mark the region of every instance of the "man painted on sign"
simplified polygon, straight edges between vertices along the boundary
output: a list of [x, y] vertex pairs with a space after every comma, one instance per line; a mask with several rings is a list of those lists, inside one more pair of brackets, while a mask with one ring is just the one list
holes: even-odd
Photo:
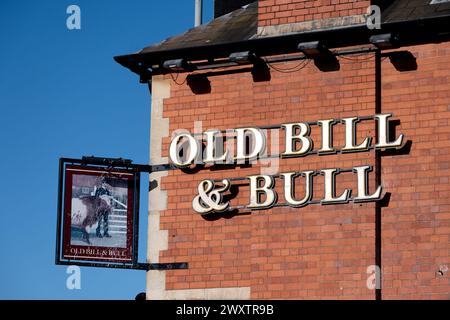
[[[82, 240], [86, 243], [91, 245], [91, 241], [89, 235], [91, 229], [96, 227], [96, 233], [97, 237], [101, 238], [104, 236], [109, 237], [108, 228], [108, 216], [111, 211], [111, 188], [104, 179], [92, 178], [92, 182], [89, 181], [90, 176], [80, 175], [74, 175], [77, 182], [75, 182], [73, 187], [78, 188], [85, 186], [94, 185], [94, 191], [88, 196], [84, 196], [84, 195], [72, 197], [70, 211], [71, 209], [71, 228], [81, 230], [82, 234]], [[104, 222], [103, 231], [104, 235], [101, 234], [101, 225], [103, 220]], [[76, 241], [76, 237], [72, 240]]]
[[[95, 189], [95, 193], [94, 195], [97, 200], [96, 203], [100, 204], [97, 208], [98, 218], [98, 225], [96, 231], [96, 236], [100, 238], [105, 237], [111, 237], [108, 231], [109, 226], [108, 221], [109, 215], [111, 211], [111, 193], [112, 187], [106, 183], [106, 179], [102, 177], [101, 182], [99, 187]], [[101, 227], [103, 221], [103, 236], [101, 233]], [[98, 201], [101, 199], [102, 201]]]

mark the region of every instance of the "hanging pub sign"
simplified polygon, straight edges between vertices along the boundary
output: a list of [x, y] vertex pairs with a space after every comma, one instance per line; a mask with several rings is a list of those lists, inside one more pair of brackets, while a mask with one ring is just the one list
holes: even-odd
[[112, 266], [119, 265], [137, 266], [137, 247], [140, 171], [132, 168], [130, 160], [87, 157], [81, 159], [60, 158], [56, 250], [56, 264], [76, 264], [80, 265], [95, 264]]
[[60, 158], [59, 165], [58, 200], [57, 218], [55, 263], [59, 265], [69, 265], [146, 270], [186, 269], [189, 265], [185, 262], [177, 263], [146, 263], [138, 261], [139, 207], [140, 176], [142, 172], [147, 173], [152, 172], [152, 166], [144, 164], [133, 164], [131, 160], [119, 158], [104, 158], [91, 156], [80, 159], [66, 158]]
[[[281, 173], [277, 175], [269, 175], [261, 174], [238, 178], [218, 180], [204, 180], [199, 182], [197, 195], [193, 198], [192, 206], [195, 211], [203, 215], [218, 212], [243, 208], [253, 210], [258, 210], [270, 208], [274, 206], [288, 206], [298, 208], [314, 203], [323, 205], [353, 202], [357, 203], [377, 201], [382, 199], [383, 189], [381, 184], [376, 186], [375, 190], [369, 191], [369, 173], [374, 169], [369, 165], [362, 165], [350, 168], [328, 168], [315, 171], [311, 170]], [[282, 159], [318, 155], [322, 156], [339, 153], [351, 153], [377, 150], [400, 149], [403, 145], [404, 137], [402, 133], [390, 142], [389, 119], [393, 114], [377, 114], [369, 117], [352, 117], [341, 119], [328, 119], [315, 122], [299, 122], [282, 124], [269, 129], [280, 129], [285, 132], [284, 151], [276, 156]], [[261, 128], [246, 127], [234, 129], [225, 131], [226, 138], [223, 131], [210, 130], [198, 135], [194, 135], [188, 132], [183, 132], [174, 136], [169, 147], [169, 154], [173, 166], [180, 168], [185, 168], [197, 164], [207, 165], [237, 164], [263, 158], [266, 154], [267, 138]], [[234, 180], [247, 180], [250, 188], [247, 205], [233, 206], [229, 201], [225, 201], [223, 196], [231, 187]], [[367, 137], [358, 143], [356, 124], [363, 120], [373, 120], [376, 124], [377, 137]], [[336, 194], [336, 176], [345, 172], [353, 174], [357, 186], [356, 190], [346, 189], [340, 194]], [[333, 145], [333, 127], [339, 124], [344, 125], [345, 143], [340, 149]], [[318, 201], [312, 201], [314, 176], [321, 176], [323, 180], [323, 197]], [[311, 137], [311, 128], [314, 124], [321, 127], [321, 146], [320, 150], [314, 150], [314, 142]], [[283, 187], [284, 203], [278, 203], [278, 195], [275, 189], [276, 179], [279, 179]], [[295, 197], [295, 186], [301, 183], [305, 193], [300, 199]], [[235, 145], [231, 150], [223, 147], [227, 140], [232, 140]]]

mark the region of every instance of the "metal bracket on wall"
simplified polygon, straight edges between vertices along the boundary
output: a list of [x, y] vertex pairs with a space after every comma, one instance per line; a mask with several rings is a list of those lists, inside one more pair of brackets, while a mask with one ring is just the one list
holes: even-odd
[[107, 268], [123, 269], [142, 270], [147, 271], [154, 270], [158, 270], [160, 271], [167, 270], [188, 269], [188, 262], [176, 263], [147, 263], [125, 264], [113, 264], [103, 263], [83, 262], [68, 260], [59, 260], [54, 264], [61, 265], [75, 265], [79, 266]]

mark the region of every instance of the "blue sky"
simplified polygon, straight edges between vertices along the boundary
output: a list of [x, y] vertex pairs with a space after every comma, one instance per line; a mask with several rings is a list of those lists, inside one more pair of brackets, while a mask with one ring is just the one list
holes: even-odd
[[[145, 0], [109, 1], [105, 0], [43, 1], [2, 0], [0, 4], [0, 39], [2, 43], [0, 53], [0, 142], [0, 165], [3, 170], [0, 180], [0, 241], [1, 245], [0, 282], [0, 299], [134, 299], [136, 294], [145, 290], [145, 271], [81, 268], [81, 290], [67, 290], [66, 285], [66, 267], [54, 265], [58, 160], [61, 156], [78, 158], [84, 155], [130, 158], [136, 163], [148, 163], [149, 136], [150, 96], [147, 87], [139, 83], [137, 76], [114, 62], [113, 56], [134, 52], [147, 45], [180, 33], [192, 27], [194, 19], [194, 0]], [[140, 259], [145, 260], [147, 195], [141, 193]], [[66, 9], [73, 3], [81, 8], [81, 30], [68, 30], [66, 26]], [[213, 9], [212, 0], [205, 1], [204, 20], [210, 21]], [[147, 181], [148, 175], [141, 177]]]

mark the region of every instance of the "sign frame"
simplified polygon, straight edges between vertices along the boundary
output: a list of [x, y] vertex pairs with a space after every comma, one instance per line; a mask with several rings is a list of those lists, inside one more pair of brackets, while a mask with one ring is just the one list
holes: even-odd
[[[67, 158], [59, 158], [59, 165], [58, 190], [57, 215], [56, 236], [55, 265], [71, 265], [95, 267], [110, 268], [145, 270], [157, 270], [188, 269], [188, 262], [176, 263], [145, 263], [139, 262], [138, 253], [139, 223], [139, 193], [140, 177], [141, 173], [149, 173], [153, 172], [153, 167], [149, 165], [133, 164], [131, 160], [119, 158], [102, 158], [90, 156], [81, 159]], [[67, 223], [67, 215], [65, 209], [67, 202], [66, 196], [72, 194], [66, 190], [66, 168], [82, 169], [83, 167], [90, 170], [97, 170], [105, 173], [112, 172], [120, 172], [133, 174], [133, 188], [132, 197], [133, 205], [132, 212], [127, 212], [127, 216], [132, 218], [131, 235], [129, 243], [127, 238], [127, 245], [131, 250], [129, 259], [113, 261], [105, 258], [102, 262], [98, 259], [86, 257], [75, 259], [71, 259], [64, 254], [64, 249], [67, 244]]]

